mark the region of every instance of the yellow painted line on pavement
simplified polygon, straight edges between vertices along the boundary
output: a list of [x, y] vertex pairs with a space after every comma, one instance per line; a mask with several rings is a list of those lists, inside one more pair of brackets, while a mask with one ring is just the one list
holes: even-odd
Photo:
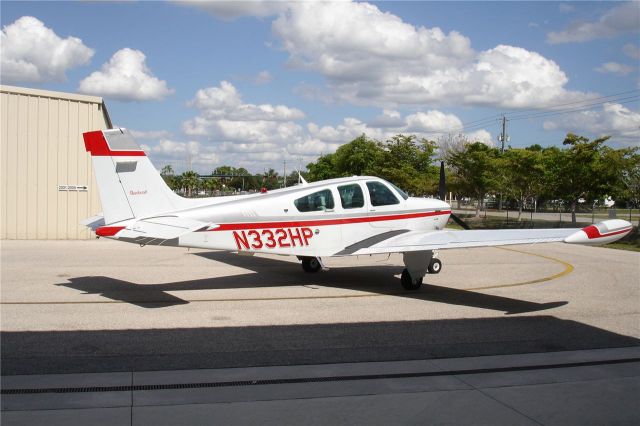
[[547, 259], [565, 266], [564, 270], [556, 274], [541, 278], [515, 283], [478, 287], [466, 288], [463, 290], [485, 290], [490, 289], [514, 287], [527, 285], [550, 281], [562, 277], [571, 273], [574, 269], [573, 265], [563, 260], [553, 257], [510, 248], [502, 247], [495, 247], [499, 249], [516, 252]]
[[[414, 296], [421, 294], [404, 291], [364, 293], [345, 295], [307, 296], [279, 297], [251, 298], [229, 298], [207, 299], [181, 299], [182, 302], [190, 303], [201, 302], [241, 302], [264, 301], [301, 300], [332, 299], [341, 299], [371, 297], [393, 296], [397, 295]], [[574, 269], [573, 265], [563, 260], [553, 257], [505, 247], [495, 247], [499, 249], [516, 252], [546, 259], [554, 262], [563, 265], [565, 269], [558, 273], [548, 276], [536, 279], [521, 282], [477, 287], [464, 288], [459, 290], [472, 291], [514, 287], [534, 284], [551, 281], [571, 273]], [[94, 300], [92, 301], [73, 301], [11, 302], [2, 302], [0, 305], [41, 305], [50, 304], [54, 305], [77, 304], [118, 304], [122, 303], [133, 304], [137, 303], [142, 304], [156, 304], [181, 305], [179, 300], [177, 304], [169, 300]]]

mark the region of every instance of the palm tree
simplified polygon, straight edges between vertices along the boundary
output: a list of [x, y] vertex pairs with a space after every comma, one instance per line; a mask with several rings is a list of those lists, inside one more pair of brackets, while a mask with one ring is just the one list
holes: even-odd
[[199, 177], [197, 173], [193, 171], [188, 171], [181, 174], [182, 182], [182, 186], [186, 189], [187, 197], [192, 197], [192, 190], [197, 189], [199, 181]]

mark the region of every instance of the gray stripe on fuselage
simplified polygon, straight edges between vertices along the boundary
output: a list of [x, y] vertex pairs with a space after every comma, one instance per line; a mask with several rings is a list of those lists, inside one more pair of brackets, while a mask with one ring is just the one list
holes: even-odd
[[383, 241], [396, 236], [410, 231], [408, 230], [393, 230], [376, 235], [372, 237], [367, 238], [358, 242], [347, 247], [334, 255], [338, 256], [343, 255], [348, 255], [352, 254], [361, 249], [366, 248]]

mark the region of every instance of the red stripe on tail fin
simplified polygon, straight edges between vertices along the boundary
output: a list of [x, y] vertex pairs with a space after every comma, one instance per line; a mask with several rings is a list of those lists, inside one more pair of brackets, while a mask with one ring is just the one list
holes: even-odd
[[117, 151], [111, 150], [106, 140], [102, 131], [94, 131], [83, 133], [83, 135], [86, 151], [91, 153], [92, 156], [145, 156], [146, 154], [141, 150], [135, 150]]

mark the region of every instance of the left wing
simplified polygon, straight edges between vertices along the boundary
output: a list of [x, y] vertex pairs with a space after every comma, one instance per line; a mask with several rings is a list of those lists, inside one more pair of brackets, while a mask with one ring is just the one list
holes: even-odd
[[386, 239], [384, 234], [361, 241], [346, 248], [334, 255], [359, 255], [445, 249], [496, 246], [523, 244], [558, 242], [581, 244], [604, 244], [622, 238], [632, 230], [632, 225], [627, 221], [615, 219], [602, 222], [582, 228], [537, 229], [467, 230], [463, 231], [453, 230], [431, 231], [409, 231], [402, 233], [395, 231], [389, 232]]

